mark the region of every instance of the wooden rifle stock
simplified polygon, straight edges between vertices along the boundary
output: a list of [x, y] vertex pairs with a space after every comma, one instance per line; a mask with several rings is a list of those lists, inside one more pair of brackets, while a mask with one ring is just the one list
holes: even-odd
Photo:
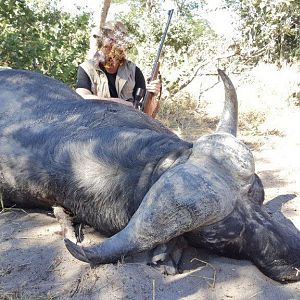
[[[168, 20], [163, 34], [160, 43], [156, 58], [154, 62], [151, 74], [150, 81], [157, 79], [159, 72], [159, 67], [160, 65], [159, 60], [164, 42], [166, 37], [171, 20], [174, 9], [168, 11]], [[159, 108], [159, 104], [154, 98], [154, 94], [150, 92], [146, 91], [142, 104], [142, 111], [147, 114], [155, 118]]]

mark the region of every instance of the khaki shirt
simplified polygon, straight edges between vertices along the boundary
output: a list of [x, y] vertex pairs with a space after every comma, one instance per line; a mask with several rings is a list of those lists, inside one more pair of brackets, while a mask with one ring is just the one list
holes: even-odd
[[[119, 98], [126, 100], [133, 98], [133, 90], [135, 86], [135, 79], [136, 65], [130, 61], [127, 60], [119, 67], [117, 72], [115, 85]], [[91, 88], [92, 94], [102, 97], [107, 98], [111, 97], [109, 90], [108, 81], [106, 76], [103, 70], [101, 70], [99, 66], [95, 64], [92, 59], [84, 62], [80, 65], [88, 75], [91, 81]]]

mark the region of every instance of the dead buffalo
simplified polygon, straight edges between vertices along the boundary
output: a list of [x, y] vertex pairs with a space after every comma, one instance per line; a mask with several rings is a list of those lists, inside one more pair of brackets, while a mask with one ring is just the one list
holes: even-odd
[[264, 198], [264, 191], [261, 181], [255, 173], [253, 156], [247, 146], [236, 138], [237, 124], [237, 102], [235, 90], [229, 78], [221, 70], [219, 73], [225, 85], [225, 102], [223, 114], [215, 133], [201, 137], [193, 143], [183, 141], [160, 123], [137, 110], [107, 101], [86, 101], [60, 82], [34, 72], [13, 70], [2, 70], [0, 75], [0, 188], [6, 205], [13, 203], [24, 206], [48, 207], [60, 206], [68, 210], [81, 222], [89, 225], [110, 237], [99, 245], [83, 248], [66, 239], [66, 247], [76, 258], [94, 265], [115, 262], [122, 256], [153, 249], [158, 245], [170, 243], [183, 235], [192, 246], [204, 247], [226, 256], [249, 259], [266, 275], [279, 282], [300, 280], [300, 238], [286, 227], [272, 220], [262, 205]]

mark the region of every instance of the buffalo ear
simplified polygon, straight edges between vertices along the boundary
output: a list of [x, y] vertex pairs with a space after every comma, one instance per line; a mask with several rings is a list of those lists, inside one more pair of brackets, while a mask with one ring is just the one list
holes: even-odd
[[254, 180], [252, 184], [249, 189], [248, 194], [249, 200], [256, 204], [261, 205], [263, 204], [265, 197], [264, 187], [261, 180], [257, 174], [255, 172], [254, 176]]

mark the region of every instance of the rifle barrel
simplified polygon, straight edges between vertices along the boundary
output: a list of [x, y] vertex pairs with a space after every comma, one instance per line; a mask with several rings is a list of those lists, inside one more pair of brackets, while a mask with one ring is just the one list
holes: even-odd
[[161, 39], [159, 47], [157, 53], [156, 58], [154, 63], [154, 67], [153, 67], [150, 79], [152, 80], [156, 79], [154, 78], [156, 66], [157, 62], [158, 63], [161, 53], [166, 37], [170, 23], [171, 23], [171, 19], [174, 11], [174, 9], [172, 9], [168, 11], [168, 21], [167, 21], [165, 29]]
[[[161, 39], [159, 47], [157, 53], [156, 58], [153, 64], [150, 80], [151, 81], [155, 80], [158, 74], [159, 70], [159, 60], [161, 53], [166, 37], [171, 20], [173, 13], [174, 9], [168, 11], [168, 21], [167, 21], [165, 29]], [[147, 108], [149, 103], [153, 97], [153, 93], [146, 91], [141, 104], [141, 109], [144, 113], [145, 111], [145, 107]], [[145, 112], [149, 114], [147, 111]]]

